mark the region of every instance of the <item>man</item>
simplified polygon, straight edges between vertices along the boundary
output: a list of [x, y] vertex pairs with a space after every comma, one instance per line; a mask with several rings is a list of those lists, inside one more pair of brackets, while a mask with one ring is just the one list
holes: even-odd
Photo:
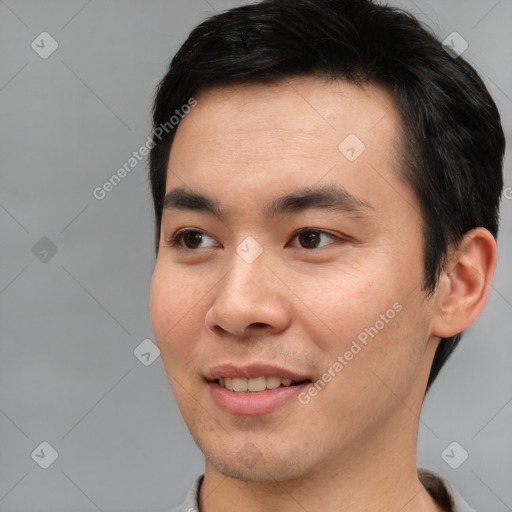
[[478, 75], [463, 59], [447, 52], [413, 17], [401, 11], [366, 0], [268, 0], [215, 15], [196, 28], [178, 52], [159, 87], [154, 106], [155, 145], [152, 149], [150, 176], [156, 216], [157, 258], [151, 288], [151, 317], [163, 362], [185, 422], [206, 460], [205, 474], [198, 478], [179, 510], [224, 511], [471, 511], [455, 488], [429, 471], [417, 470], [415, 457], [419, 417], [425, 393], [468, 326], [478, 317], [486, 302], [496, 264], [499, 199], [501, 194], [504, 138], [497, 109]]

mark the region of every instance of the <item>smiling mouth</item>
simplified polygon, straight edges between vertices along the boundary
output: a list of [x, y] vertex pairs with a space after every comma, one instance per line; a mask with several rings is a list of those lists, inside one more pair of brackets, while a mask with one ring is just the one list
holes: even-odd
[[268, 377], [263, 376], [250, 379], [235, 377], [234, 378], [222, 377], [213, 381], [223, 388], [238, 393], [256, 393], [274, 389], [281, 387], [288, 387], [305, 383], [308, 380], [300, 381], [294, 381], [288, 378], [282, 378], [275, 376], [270, 376]]

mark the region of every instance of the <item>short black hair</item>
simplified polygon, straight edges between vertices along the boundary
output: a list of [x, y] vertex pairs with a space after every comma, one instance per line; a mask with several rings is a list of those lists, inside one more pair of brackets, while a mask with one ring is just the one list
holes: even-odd
[[[477, 72], [462, 58], [449, 53], [431, 31], [408, 12], [368, 0], [265, 0], [258, 3], [237, 7], [208, 18], [194, 29], [172, 60], [167, 73], [158, 86], [153, 109], [154, 130], [165, 124], [195, 94], [207, 88], [235, 84], [274, 83], [286, 78], [305, 76], [317, 76], [362, 85], [374, 83], [385, 86], [392, 94], [402, 121], [400, 173], [416, 194], [423, 221], [424, 291], [428, 294], [434, 292], [451, 244], [456, 246], [465, 233], [477, 227], [485, 227], [496, 237], [498, 232], [499, 208], [503, 185], [502, 171], [505, 140], [497, 107]], [[156, 249], [157, 255], [169, 155], [175, 129], [156, 142], [150, 153], [150, 179], [154, 205]], [[427, 386], [427, 390], [461, 338], [461, 334], [443, 339], [436, 351]]]

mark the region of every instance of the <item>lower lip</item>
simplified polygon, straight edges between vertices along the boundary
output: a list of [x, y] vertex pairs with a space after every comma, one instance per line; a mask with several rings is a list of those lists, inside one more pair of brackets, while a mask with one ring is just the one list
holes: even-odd
[[277, 409], [289, 401], [297, 397], [303, 389], [309, 385], [309, 382], [285, 387], [286, 386], [260, 392], [253, 392], [241, 393], [232, 391], [222, 387], [217, 382], [208, 382], [214, 402], [222, 409], [229, 413], [241, 415], [259, 415], [269, 413]]

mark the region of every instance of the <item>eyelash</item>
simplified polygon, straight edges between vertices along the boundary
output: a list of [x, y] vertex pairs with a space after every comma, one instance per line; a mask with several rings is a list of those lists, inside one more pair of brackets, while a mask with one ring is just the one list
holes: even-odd
[[[186, 228], [176, 232], [168, 243], [170, 247], [171, 247], [187, 251], [196, 251], [199, 249], [193, 249], [180, 245], [183, 240], [184, 236], [189, 233], [195, 233], [206, 234], [209, 238], [215, 239], [205, 232], [198, 229], [190, 228]], [[292, 235], [291, 240], [293, 240], [303, 233], [315, 233], [323, 235], [326, 235], [335, 241], [343, 241], [346, 239], [332, 234], [326, 231], [320, 229], [306, 228], [301, 228]], [[308, 249], [304, 247], [300, 247], [300, 248], [311, 251], [312, 250], [322, 248], [320, 247], [318, 248]]]

